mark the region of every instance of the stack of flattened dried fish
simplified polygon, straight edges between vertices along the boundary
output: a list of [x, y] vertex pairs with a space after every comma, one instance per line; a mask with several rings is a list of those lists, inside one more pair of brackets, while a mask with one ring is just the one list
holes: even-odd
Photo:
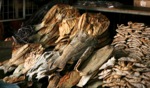
[[118, 87], [129, 88], [149, 88], [150, 86], [150, 63], [150, 40], [150, 27], [144, 25], [146, 24], [142, 23], [136, 23], [128, 22], [128, 26], [123, 25], [118, 26], [117, 33], [112, 44], [114, 46], [115, 50], [115, 57], [113, 57], [109, 60], [101, 67], [98, 69], [100, 70], [99, 77], [102, 81], [102, 86], [105, 87], [110, 87], [114, 88]]
[[143, 64], [147, 63], [148, 60], [149, 62], [150, 54], [150, 47], [149, 49], [150, 43], [150, 27], [147, 26], [146, 27], [144, 23], [136, 23], [128, 22], [128, 26], [120, 25], [116, 31], [117, 31], [117, 35], [113, 38], [115, 38], [112, 44], [116, 49], [117, 50], [121, 50], [129, 56], [138, 60], [139, 61]]
[[[64, 87], [71, 87], [77, 85], [77, 84], [81, 77], [82, 79], [82, 80], [86, 80], [86, 82], [82, 84], [82, 81], [80, 82], [81, 86], [83, 86], [89, 81], [83, 78], [85, 78], [84, 75], [87, 75], [88, 79], [90, 79], [92, 75], [93, 76], [95, 71], [99, 68], [101, 64], [105, 62], [111, 54], [113, 50], [113, 48], [108, 46], [101, 50], [101, 49], [96, 52], [94, 52], [96, 47], [96, 46], [100, 45], [98, 41], [100, 40], [98, 38], [107, 30], [109, 25], [109, 21], [107, 17], [99, 13], [84, 13], [79, 19], [78, 23], [75, 26], [69, 37], [70, 42], [66, 43], [65, 48], [62, 49], [64, 50], [59, 50], [59, 48], [56, 52], [55, 48], [53, 51], [46, 52], [39, 58], [37, 63], [28, 71], [27, 76], [29, 77], [30, 81], [34, 76], [36, 73], [36, 78], [39, 79], [40, 79], [46, 76], [49, 76], [50, 80], [49, 79], [50, 84], [49, 85], [54, 82], [55, 77], [56, 77], [56, 81], [55, 82], [59, 82], [59, 85], [55, 85], [51, 88], [57, 87], [55, 86]], [[70, 74], [66, 74], [64, 77], [60, 78], [62, 76], [64, 75], [60, 74], [61, 72], [65, 73], [69, 71], [70, 72], [71, 70], [72, 68], [72, 72]], [[66, 77], [70, 75], [72, 75], [74, 76], [69, 79], [68, 80], [64, 80], [65, 76]], [[93, 70], [94, 71], [89, 71], [88, 68], [89, 70], [92, 65]], [[101, 58], [102, 60], [102, 62], [98, 62]], [[67, 84], [67, 81], [69, 80], [69, 82], [71, 84]], [[75, 71], [73, 71], [73, 68], [75, 68]], [[85, 73], [83, 76], [84, 71], [85, 69]], [[84, 64], [84, 61], [88, 61], [86, 62]], [[93, 65], [97, 64], [98, 65], [94, 66]], [[91, 54], [93, 57], [90, 57]], [[94, 54], [92, 55], [93, 52]], [[80, 74], [77, 73], [79, 72]], [[60, 79], [61, 81], [58, 80]], [[91, 58], [91, 62], [90, 60]], [[76, 63], [76, 67], [75, 65]], [[81, 74], [80, 72], [81, 70]], [[66, 82], [66, 86], [65, 84]]]
[[[33, 44], [17, 45], [15, 44], [13, 49], [12, 58], [8, 60], [1, 63], [0, 69], [3, 69], [4, 71], [4, 73], [13, 72], [13, 74], [9, 76], [4, 78], [5, 81], [10, 82], [10, 83], [19, 81], [24, 80], [25, 75], [25, 74], [31, 67], [31, 66], [35, 64], [38, 57], [42, 55], [40, 54], [42, 54], [44, 49], [41, 44]], [[23, 75], [24, 75], [24, 76], [20, 76]]]
[[[3, 69], [5, 73], [11, 72], [13, 73], [2, 79], [6, 82], [13, 83], [23, 81], [29, 81], [38, 82], [44, 78], [48, 77], [47, 83], [49, 81], [48, 88], [54, 88], [58, 87], [69, 88], [75, 86], [83, 87], [87, 85], [90, 80], [94, 78], [99, 71], [100, 66], [105, 62], [111, 57], [113, 51], [113, 47], [109, 45], [105, 45], [110, 42], [108, 29], [110, 22], [108, 18], [104, 15], [100, 13], [84, 13], [80, 16], [78, 10], [71, 6], [67, 5], [60, 5], [60, 4], [52, 7], [47, 13], [43, 19], [41, 24], [33, 26], [29, 25], [23, 28], [19, 29], [18, 34], [19, 35], [14, 37], [18, 39], [23, 42], [26, 43], [30, 41], [35, 42], [39, 42], [43, 44], [30, 44], [30, 43], [18, 46], [16, 45], [13, 52], [12, 58], [7, 61], [2, 62], [0, 65], [0, 69]], [[53, 49], [48, 49], [52, 47], [47, 47], [54, 45]], [[28, 27], [32, 29], [33, 27], [33, 30], [28, 29]], [[45, 48], [42, 47], [43, 45], [46, 46]], [[32, 34], [28, 34], [29, 31]], [[31, 87], [32, 83], [29, 83]], [[26, 83], [28, 87], [28, 83]]]
[[[63, 35], [59, 35], [59, 30], [62, 30], [60, 26], [60, 29], [59, 26], [65, 22], [68, 23], [64, 25], [69, 25], [70, 28], [67, 28], [67, 31], [71, 30], [75, 24], [76, 22], [76, 20], [80, 15], [77, 9], [69, 5], [59, 4], [58, 5], [54, 5], [46, 14], [42, 20], [42, 22], [40, 24], [31, 26], [29, 25], [23, 27], [19, 29], [15, 37], [18, 41], [19, 42], [27, 43], [29, 42], [33, 43], [34, 42], [43, 43], [41, 44], [49, 46], [56, 45], [56, 41], [58, 38], [60, 36], [62, 37], [59, 39], [64, 38], [61, 36]], [[65, 33], [70, 33], [68, 32], [67, 32]]]

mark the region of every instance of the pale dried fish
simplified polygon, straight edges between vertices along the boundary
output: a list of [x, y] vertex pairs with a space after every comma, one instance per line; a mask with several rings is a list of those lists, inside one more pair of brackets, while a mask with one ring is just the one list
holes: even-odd
[[[37, 60], [36, 64], [33, 65], [27, 73], [28, 79], [31, 80], [32, 80], [33, 75], [37, 74], [39, 76], [35, 78], [41, 79], [39, 78], [43, 77], [42, 78], [48, 75], [49, 74], [43, 74], [45, 73], [49, 70], [47, 70], [50, 66], [51, 68], [52, 63], [53, 65], [54, 60], [60, 56], [59, 52], [49, 51], [50, 52], [46, 52], [41, 55]], [[51, 73], [54, 71], [50, 72]]]
[[150, 77], [150, 72], [145, 72], [141, 74], [144, 75], [148, 77], [149, 79]]
[[[86, 60], [82, 65], [77, 68], [77, 69], [80, 73], [80, 74], [82, 77], [78, 84], [77, 85], [77, 86], [82, 87], [85, 85], [94, 74], [95, 73], [97, 73], [97, 71], [102, 64], [111, 56], [113, 49], [114, 48], [110, 46], [106, 46], [102, 48], [97, 51], [90, 57], [89, 56], [89, 60]], [[102, 61], [99, 61], [100, 60]]]
[[[126, 75], [130, 75], [132, 73], [126, 70], [118, 69], [117, 68], [113, 68], [114, 72], [112, 73], [112, 75], [116, 74], [116, 75], [120, 75], [120, 76], [126, 76]], [[113, 73], [115, 73], [113, 74]]]
[[122, 57], [117, 60], [119, 61], [123, 61], [134, 62], [138, 62], [136, 59], [128, 57]]
[[[105, 46], [94, 53], [90, 58], [91, 59], [89, 59], [83, 63], [82, 64], [81, 66], [76, 69], [80, 72], [81, 75], [86, 75], [90, 74], [94, 72], [108, 59], [111, 55], [113, 51], [113, 47], [106, 45], [108, 46]], [[102, 61], [99, 61], [100, 60]], [[92, 69], [89, 69], [90, 68]]]
[[115, 63], [116, 60], [115, 57], [111, 57], [110, 59], [99, 68], [99, 70], [105, 69], [109, 67], [113, 67]]
[[150, 68], [132, 68], [133, 71], [144, 72], [149, 72], [150, 70]]
[[147, 88], [144, 84], [140, 83], [135, 83], [134, 82], [130, 83], [131, 85], [137, 88]]
[[141, 82], [141, 78], [139, 77], [133, 77], [132, 79], [124, 77], [126, 78], [123, 79], [130, 83], [140, 83]]
[[83, 75], [80, 80], [78, 84], [77, 85], [78, 87], [82, 87], [87, 84], [88, 80], [89, 81], [93, 74], [89, 74], [91, 75]]
[[146, 65], [139, 63], [133, 63], [133, 67], [134, 66], [142, 68], [142, 67], [145, 68], [146, 66]]
[[150, 85], [150, 84], [149, 80], [142, 80], [141, 83], [144, 84], [145, 84], [146, 88], [148, 88]]
[[[103, 86], [110, 87], [117, 87], [122, 88], [120, 87], [126, 88], [124, 87], [131, 88], [149, 88], [148, 84], [150, 83], [146, 84], [148, 81], [146, 80], [150, 80], [149, 75], [150, 68], [149, 67], [149, 50], [150, 50], [149, 46], [150, 42], [149, 41], [150, 35], [148, 34], [150, 30], [148, 30], [149, 28], [143, 23], [136, 23], [128, 22], [128, 25], [126, 26], [123, 24], [119, 25], [117, 29], [116, 28], [117, 33], [115, 37], [114, 38], [114, 42], [113, 40], [112, 44], [115, 48], [115, 56], [117, 59], [114, 66], [112, 68], [112, 72], [107, 77], [103, 78]], [[125, 81], [124, 86], [118, 84], [119, 81], [114, 79], [124, 80]], [[121, 54], [120, 56], [116, 56], [116, 55], [121, 52], [125, 52], [125, 54]], [[104, 69], [107, 70], [107, 69], [108, 68]], [[104, 71], [103, 69], [102, 71]], [[143, 33], [144, 32], [146, 33]]]
[[97, 78], [101, 79], [105, 78], [111, 74], [112, 70], [110, 69], [106, 69], [108, 70], [104, 70], [98, 74], [99, 77]]
[[97, 80], [93, 80], [86, 85], [84, 86], [87, 88], [96, 88], [101, 87], [103, 83], [101, 82], [103, 81]]

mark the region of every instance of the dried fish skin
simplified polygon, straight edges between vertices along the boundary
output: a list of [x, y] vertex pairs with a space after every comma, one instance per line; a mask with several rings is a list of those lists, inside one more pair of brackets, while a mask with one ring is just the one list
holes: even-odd
[[[52, 68], [56, 68], [56, 67], [61, 69], [59, 70], [63, 70], [63, 69], [68, 61], [73, 60], [73, 61], [77, 61], [79, 58], [84, 52], [88, 47], [92, 46], [97, 44], [97, 42], [93, 41], [94, 39], [94, 38], [89, 36], [85, 34], [80, 32], [78, 36], [77, 34], [77, 38], [76, 36], [64, 50], [61, 56], [57, 59], [56, 60], [54, 63]], [[91, 42], [92, 40], [93, 42]]]
[[[104, 47], [98, 50], [90, 57], [89, 58], [91, 59], [89, 59], [83, 63], [82, 62], [81, 67], [80, 65], [77, 69], [81, 74], [82, 75], [86, 75], [90, 74], [100, 67], [111, 55], [113, 51], [113, 47], [109, 46], [104, 46]], [[90, 69], [88, 68], [93, 67]], [[101, 62], [98, 61], [101, 60]], [[107, 55], [106, 53], [107, 51]]]
[[25, 76], [21, 76], [19, 77], [15, 78], [17, 77], [7, 77], [3, 78], [3, 81], [9, 83], [15, 83], [25, 80]]
[[115, 57], [113, 57], [111, 58], [98, 69], [100, 70], [105, 69], [109, 67], [113, 67], [115, 63], [116, 60]]
[[73, 71], [70, 72], [64, 75], [60, 80], [57, 86], [59, 88], [70, 88], [76, 85], [79, 81], [81, 77], [79, 73], [79, 72], [73, 70]]
[[[25, 75], [28, 70], [30, 69], [33, 64], [35, 64], [36, 61], [38, 57], [42, 54], [44, 49], [41, 44], [28, 44], [28, 51], [19, 58], [11, 63], [11, 65], [8, 61], [7, 65], [9, 63], [10, 66], [7, 66], [10, 68], [6, 69], [7, 68], [6, 66], [4, 70], [7, 71], [5, 70], [9, 71], [14, 70], [12, 75], [8, 76], [9, 77], [4, 78], [5, 81], [13, 83], [15, 82], [22, 81], [25, 79], [25, 78], [26, 77], [21, 75]], [[12, 69], [13, 65], [17, 66], [14, 68], [13, 67]], [[23, 52], [18, 52], [21, 53]], [[23, 45], [22, 47], [24, 47]], [[20, 49], [19, 47], [18, 49]]]
[[26, 44], [24, 45], [18, 49], [16, 53], [14, 54], [13, 55], [12, 59], [9, 60], [10, 63], [16, 60], [20, 57], [24, 55], [22, 54], [25, 54], [29, 49], [29, 44]]
[[[47, 12], [43, 19], [42, 18], [42, 22], [40, 24], [32, 25], [28, 25], [24, 27], [20, 28], [15, 37], [18, 41], [18, 42], [25, 43], [40, 43], [44, 45], [46, 47], [56, 45], [56, 43], [55, 43], [59, 36], [59, 26], [63, 20], [63, 19], [70, 20], [68, 19], [72, 20], [76, 20], [80, 15], [80, 14], [77, 9], [69, 5], [63, 4], [57, 4], [55, 5], [48, 11]], [[68, 26], [69, 30], [73, 29], [72, 28], [71, 25], [69, 25]], [[72, 21], [68, 21], [69, 23], [70, 24], [72, 23]], [[74, 28], [74, 25], [73, 26]]]
[[[37, 75], [36, 78], [39, 79], [40, 79], [46, 76], [51, 75], [49, 74], [44, 74], [49, 71], [50, 70], [48, 70], [50, 66], [51, 68], [51, 66], [55, 60], [56, 59], [60, 56], [59, 52], [49, 51], [50, 52], [46, 52], [41, 55], [37, 60], [36, 64], [33, 65], [27, 73], [26, 75], [28, 76], [28, 80], [32, 80], [33, 76], [36, 74]], [[50, 72], [51, 73], [54, 71]]]
[[47, 13], [42, 20], [43, 23], [45, 24], [49, 22], [55, 15], [55, 13], [59, 12], [57, 13], [61, 12], [59, 11], [63, 12], [63, 9], [72, 9], [73, 7], [69, 5], [65, 4], [57, 4], [53, 6]]
[[[96, 38], [102, 34], [106, 31], [109, 25], [109, 21], [108, 18], [101, 14], [85, 13], [79, 18], [79, 22], [76, 24], [77, 26], [78, 31], [75, 32], [77, 32], [76, 35], [73, 35], [74, 37], [68, 46], [64, 50], [62, 54], [54, 63], [53, 68], [57, 68], [56, 67], [60, 68], [61, 71], [64, 67], [67, 61], [72, 60], [71, 58], [74, 58], [74, 61], [78, 60], [79, 58], [83, 53], [86, 49], [87, 48], [92, 46], [94, 48], [98, 43], [97, 44], [98, 40]], [[89, 34], [90, 29], [91, 30], [93, 30], [93, 31], [93, 34]], [[102, 26], [97, 26], [97, 24], [99, 24]], [[94, 31], [98, 31], [96, 32], [94, 32]], [[93, 24], [93, 28], [92, 26]], [[95, 27], [97, 28], [94, 28]], [[81, 47], [78, 47], [79, 46]], [[75, 49], [77, 50], [74, 50]], [[63, 63], [60, 63], [61, 62]]]
[[47, 87], [48, 88], [56, 88], [59, 81], [61, 77], [58, 73], [54, 73], [56, 74], [51, 74], [49, 77], [49, 83]]
[[110, 23], [109, 19], [107, 17], [100, 13], [96, 14], [94, 13], [86, 13], [82, 14], [82, 15], [79, 20], [78, 27], [79, 30], [81, 28], [82, 31], [84, 31], [90, 35], [97, 36], [97, 37], [104, 33], [108, 28]]
[[[17, 82], [21, 83], [25, 81], [29, 82], [31, 81], [36, 84], [37, 81], [37, 87], [42, 87], [40, 82], [48, 76], [49, 80], [43, 80], [49, 82], [48, 88], [54, 88], [78, 86], [86, 86], [92, 80], [99, 80], [97, 75], [99, 71], [98, 69], [108, 60], [112, 53], [114, 48], [108, 45], [111, 41], [109, 34], [110, 34], [108, 29], [110, 22], [108, 18], [104, 15], [100, 13], [83, 13], [80, 17], [79, 11], [75, 8], [69, 5], [57, 4], [50, 9], [44, 17], [40, 24], [31, 25], [27, 25], [24, 29], [28, 28], [25, 34], [26, 35], [19, 36], [20, 42], [24, 43], [28, 43], [27, 51], [17, 59], [10, 61], [16, 66], [11, 65], [8, 69], [10, 71], [14, 70], [13, 74], [12, 74], [2, 80], [9, 82]], [[114, 66], [114, 59], [110, 61], [108, 61], [108, 65], [106, 65], [100, 70], [107, 69], [107, 66], [111, 68]], [[102, 79], [100, 83], [93, 83], [89, 86], [102, 86]], [[22, 33], [26, 31], [22, 28], [18, 33]], [[40, 43], [40, 45], [29, 44], [30, 43]], [[26, 85], [31, 87], [30, 83]], [[7, 61], [2, 63], [3, 66]], [[31, 32], [32, 33], [26, 34], [27, 32]], [[114, 77], [117, 78], [116, 74]], [[22, 50], [19, 54], [23, 52]], [[110, 71], [110, 75], [111, 73], [113, 71]], [[107, 78], [106, 76], [102, 78]], [[12, 55], [15, 56], [15, 54]], [[41, 82], [44, 83], [46, 82]]]
[[10, 60], [8, 61], [0, 67], [0, 69], [3, 69], [5, 73], [6, 73], [15, 69], [16, 67], [17, 66], [22, 63], [24, 62], [24, 58], [25, 54], [29, 51], [29, 44], [25, 44], [27, 45], [22, 45], [22, 46], [14, 50], [11, 58], [12, 59], [8, 59]]
[[90, 80], [90, 81], [86, 86], [85, 84], [85, 88], [96, 88], [101, 87], [103, 83], [101, 83], [103, 82], [97, 79], [92, 79], [94, 80]]
[[59, 24], [59, 37], [56, 41], [56, 43], [60, 42], [61, 40], [67, 37], [69, 37], [69, 36], [74, 29], [75, 25], [78, 21], [78, 19], [74, 17], [75, 18], [67, 18], [62, 20], [62, 23]]
[[98, 79], [104, 79], [111, 74], [112, 70], [111, 69], [107, 69], [102, 71], [98, 74]]
[[[97, 73], [97, 72], [100, 67], [111, 55], [113, 51], [113, 47], [109, 46], [104, 46], [104, 47], [98, 50], [93, 54], [86, 60], [82, 63], [80, 63], [80, 66], [79, 64], [77, 68], [76, 66], [76, 70], [80, 73], [80, 77], [81, 75], [82, 77], [77, 85], [77, 86], [82, 87], [88, 82], [95, 73]], [[98, 61], [101, 60], [101, 62]]]
[[[70, 25], [66, 25], [67, 28], [69, 29], [62, 30], [65, 32], [65, 30], [69, 30], [67, 31], [73, 30], [71, 29], [75, 26], [75, 22], [73, 21], [77, 21], [76, 20], [80, 15], [77, 9], [71, 6], [67, 5], [56, 5], [55, 4], [54, 9], [56, 9], [56, 10], [54, 15], [55, 16], [50, 19], [46, 19], [50, 17], [51, 17], [51, 9], [47, 14], [43, 20], [44, 27], [42, 28], [41, 29], [36, 36], [37, 36], [41, 39], [37, 41], [44, 43], [42, 44], [46, 45], [44, 44], [49, 45], [56, 45], [55, 42], [58, 42], [58, 38], [60, 41], [61, 37], [63, 37], [65, 36], [62, 36], [62, 32], [59, 30], [63, 27], [66, 27], [65, 26], [64, 24], [62, 27], [60, 25], [65, 21], [67, 21], [67, 23], [65, 23]], [[52, 9], [53, 11], [53, 8]]]
[[128, 57], [122, 57], [117, 60], [121, 61], [125, 61], [134, 62], [138, 62], [136, 59]]

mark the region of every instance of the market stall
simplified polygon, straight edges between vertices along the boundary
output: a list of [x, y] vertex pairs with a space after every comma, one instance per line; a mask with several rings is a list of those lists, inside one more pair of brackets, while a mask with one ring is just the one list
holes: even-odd
[[[51, 3], [47, 4], [37, 11], [29, 20], [25, 21], [21, 27], [17, 31], [9, 40], [7, 37], [6, 41], [13, 41], [12, 57], [0, 62], [0, 69], [4, 72], [1, 72], [5, 75], [1, 79], [6, 83], [17, 84], [21, 88], [76, 88], [80, 87], [85, 88], [97, 88], [101, 87], [116, 88], [149, 88], [150, 84], [150, 42], [150, 27], [145, 19], [149, 19], [150, 13], [149, 8], [136, 6], [126, 5], [124, 3], [113, 1], [79, 1], [71, 5], [62, 3], [60, 4], [56, 4], [51, 7]], [[138, 17], [145, 18], [143, 19], [134, 19]], [[40, 19], [36, 19], [37, 16]]]

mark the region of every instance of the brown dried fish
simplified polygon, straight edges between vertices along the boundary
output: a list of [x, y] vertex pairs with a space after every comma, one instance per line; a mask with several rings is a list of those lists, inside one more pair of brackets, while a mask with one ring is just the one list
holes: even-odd
[[92, 76], [93, 75], [95, 74], [93, 73], [97, 73], [97, 71], [102, 64], [110, 57], [113, 51], [113, 47], [109, 46], [106, 46], [102, 48], [97, 51], [90, 57], [89, 58], [89, 59], [82, 63], [80, 63], [79, 67], [76, 67], [76, 70], [80, 72], [80, 74], [82, 77], [78, 84], [77, 85], [77, 86], [82, 87], [85, 85]]
[[61, 76], [58, 74], [51, 74], [50, 76], [49, 83], [47, 87], [48, 88], [56, 88]]
[[72, 71], [68, 73], [61, 78], [57, 86], [59, 88], [70, 88], [76, 85], [79, 81], [81, 77], [79, 73], [80, 72], [74, 71]]

